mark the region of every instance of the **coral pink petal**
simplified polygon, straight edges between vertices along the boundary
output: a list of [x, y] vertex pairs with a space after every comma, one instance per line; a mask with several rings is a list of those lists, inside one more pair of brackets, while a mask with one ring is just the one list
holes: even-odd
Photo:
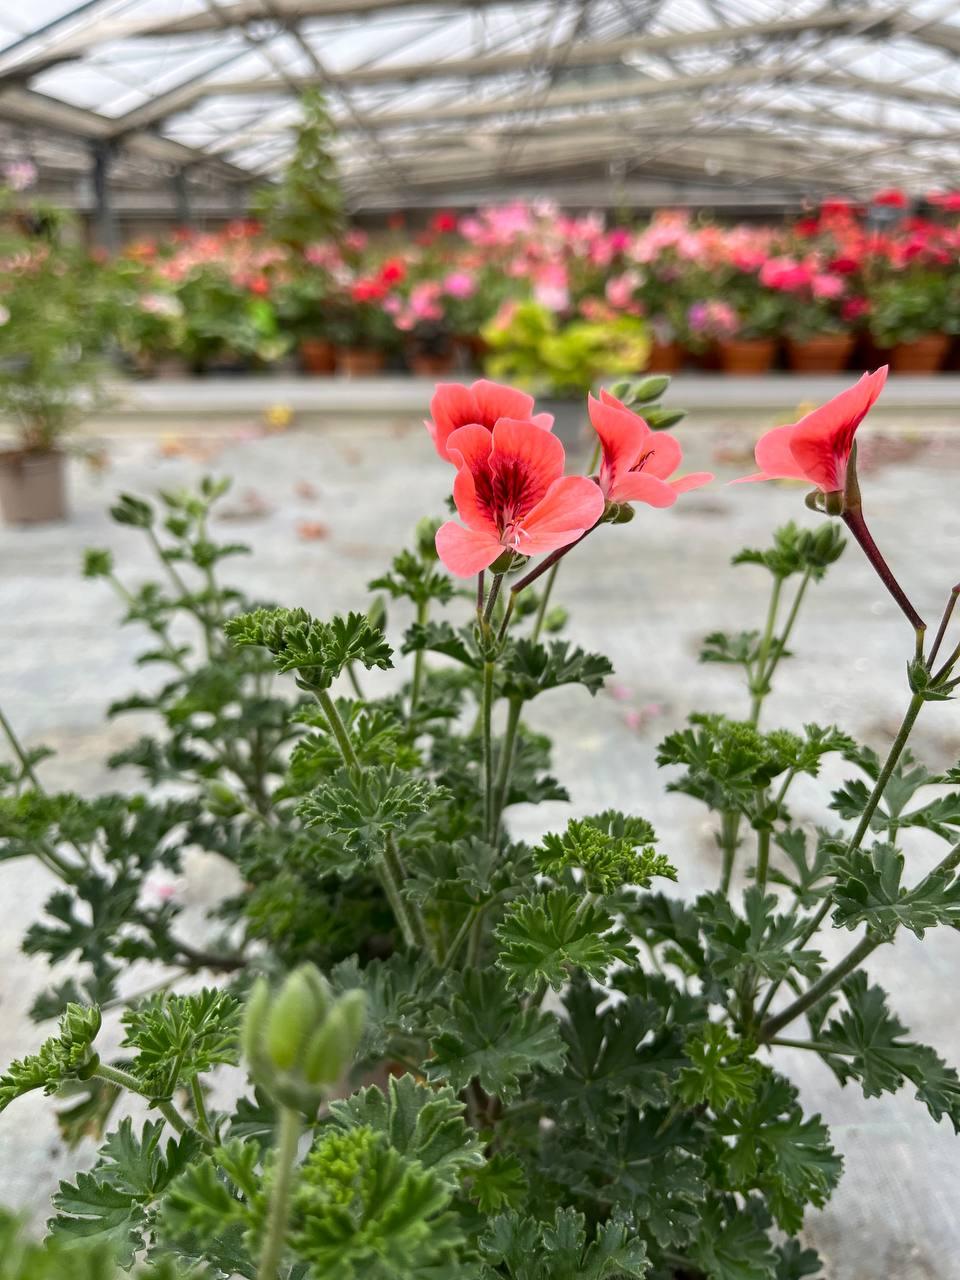
[[715, 478], [713, 473], [702, 472], [689, 474], [669, 482], [674, 491], [679, 494], [691, 491], [709, 484]]
[[448, 458], [459, 467], [466, 467], [475, 474], [482, 469], [486, 469], [493, 446], [491, 432], [481, 425], [473, 424], [462, 426], [451, 432], [447, 439], [446, 445]]
[[610, 500], [616, 502], [642, 502], [653, 507], [662, 508], [672, 506], [677, 500], [677, 490], [661, 478], [641, 472], [629, 472], [620, 478], [609, 495]]
[[642, 466], [642, 472], [666, 480], [681, 465], [683, 456], [681, 447], [676, 438], [663, 432], [651, 432], [643, 447], [643, 453], [647, 455]]
[[493, 451], [492, 464], [502, 468], [505, 463], [513, 464], [521, 470], [527, 490], [539, 490], [538, 497], [543, 495], [554, 480], [562, 475], [565, 461], [564, 449], [558, 438], [528, 421], [500, 418], [493, 430]]
[[544, 497], [527, 515], [518, 531], [517, 550], [526, 555], [541, 554], [569, 544], [595, 525], [603, 513], [605, 503], [601, 491], [593, 481], [586, 477], [561, 477], [552, 484]]
[[474, 476], [465, 465], [458, 469], [453, 486], [453, 496], [458, 515], [470, 529], [497, 537], [499, 532], [494, 514], [488, 506], [479, 502]]
[[845, 485], [847, 464], [857, 429], [883, 389], [888, 373], [885, 366], [870, 374], [864, 374], [856, 384], [806, 416], [794, 427], [790, 442], [790, 451], [806, 477], [826, 492], [842, 489]]
[[790, 444], [797, 424], [789, 425], [775, 428], [767, 432], [758, 440], [755, 450], [755, 456], [758, 467], [767, 478], [806, 478], [806, 471], [794, 456]]
[[601, 473], [601, 481], [608, 494], [616, 484], [619, 476], [630, 469], [642, 454], [652, 433], [645, 422], [604, 392], [600, 401], [590, 395], [588, 399], [588, 409], [590, 420], [600, 440], [603, 457]]
[[477, 421], [477, 407], [475, 399], [470, 389], [458, 383], [438, 383], [430, 404], [431, 421], [427, 424], [439, 455], [448, 461], [447, 440], [450, 434], [459, 427]]
[[479, 416], [471, 421], [477, 421], [491, 429], [499, 418], [529, 419], [535, 402], [532, 396], [514, 388], [485, 379], [481, 379], [474, 382], [469, 389]]
[[436, 535], [435, 544], [440, 560], [453, 575], [460, 577], [469, 577], [488, 567], [502, 552], [504, 548], [494, 534], [466, 529], [451, 520], [441, 526]]

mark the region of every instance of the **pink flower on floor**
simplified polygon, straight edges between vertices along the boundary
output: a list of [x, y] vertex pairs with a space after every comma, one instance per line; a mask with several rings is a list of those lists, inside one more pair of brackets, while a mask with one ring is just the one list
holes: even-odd
[[448, 455], [458, 468], [453, 494], [458, 513], [465, 526], [450, 520], [436, 534], [436, 549], [441, 560], [454, 576], [469, 577], [490, 566], [506, 549], [527, 556], [545, 554], [573, 543], [600, 520], [605, 502], [597, 485], [587, 477], [564, 476], [565, 450], [557, 438], [532, 421], [500, 417], [491, 432], [483, 425], [460, 426], [447, 440]]
[[601, 465], [597, 481], [604, 498], [613, 503], [643, 502], [655, 507], [666, 507], [673, 504], [679, 494], [703, 486], [713, 479], [713, 473], [694, 473], [675, 480], [668, 479], [682, 462], [682, 450], [678, 440], [664, 432], [654, 432], [643, 419], [606, 391], [601, 391], [599, 401], [591, 395], [588, 400], [589, 416], [601, 442]]
[[841, 492], [845, 489], [848, 466], [857, 429], [877, 399], [886, 381], [888, 366], [883, 366], [874, 372], [864, 374], [857, 383], [795, 423], [773, 429], [762, 436], [756, 445], [755, 456], [760, 473], [738, 479], [737, 483], [782, 478], [805, 479], [825, 493]]
[[454, 383], [438, 383], [430, 406], [431, 418], [426, 424], [439, 456], [448, 461], [457, 461], [447, 455], [447, 441], [452, 432], [465, 425], [478, 425], [491, 432], [499, 418], [509, 418], [531, 422], [539, 428], [549, 431], [553, 425], [553, 416], [548, 414], [533, 414], [534, 397], [514, 388], [480, 378], [470, 386]]

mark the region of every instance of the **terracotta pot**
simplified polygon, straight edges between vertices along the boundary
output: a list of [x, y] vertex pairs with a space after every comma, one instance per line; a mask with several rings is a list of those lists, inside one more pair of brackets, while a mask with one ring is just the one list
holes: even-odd
[[340, 372], [347, 377], [366, 377], [373, 376], [382, 371], [385, 363], [385, 353], [381, 350], [370, 348], [337, 347], [337, 367]]
[[923, 375], [938, 372], [945, 359], [950, 343], [949, 335], [940, 333], [931, 333], [913, 341], [898, 343], [890, 350], [890, 362], [892, 371], [899, 374]]
[[301, 367], [304, 373], [316, 376], [329, 376], [335, 372], [337, 363], [335, 346], [329, 340], [320, 338], [302, 338], [299, 344], [299, 355]]
[[685, 354], [688, 361], [696, 368], [704, 372], [719, 372], [722, 368], [718, 342], [711, 340], [708, 345], [699, 350], [688, 349]]
[[769, 372], [777, 352], [777, 345], [774, 339], [729, 339], [720, 341], [718, 345], [722, 370], [725, 374], [740, 376], [759, 376]]
[[653, 341], [647, 366], [645, 371], [651, 373], [675, 374], [681, 369], [683, 362], [683, 352], [680, 344], [676, 342], [662, 343]]
[[0, 512], [7, 524], [23, 524], [62, 520], [66, 517], [65, 462], [64, 454], [58, 450], [40, 452], [11, 450], [0, 453]]
[[853, 350], [855, 340], [853, 334], [825, 334], [806, 340], [787, 339], [787, 356], [790, 369], [797, 373], [812, 373], [825, 374], [842, 372], [849, 360]]
[[456, 362], [456, 352], [452, 347], [449, 351], [437, 354], [420, 352], [408, 352], [407, 361], [411, 371], [415, 376], [429, 378], [441, 377], [452, 372]]

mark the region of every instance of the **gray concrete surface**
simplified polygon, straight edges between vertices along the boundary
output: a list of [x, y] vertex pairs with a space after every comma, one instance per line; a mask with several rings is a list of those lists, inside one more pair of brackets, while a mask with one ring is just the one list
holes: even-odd
[[[101, 762], [140, 729], [131, 719], [105, 725], [103, 707], [144, 678], [133, 666], [142, 637], [115, 627], [116, 607], [107, 587], [79, 578], [80, 552], [88, 545], [111, 546], [123, 576], [133, 583], [149, 572], [149, 559], [135, 532], [111, 524], [106, 505], [120, 489], [143, 493], [196, 481], [205, 471], [232, 475], [236, 482], [217, 532], [252, 543], [256, 553], [241, 569], [248, 590], [325, 613], [361, 603], [363, 583], [383, 566], [423, 512], [439, 512], [450, 481], [418, 422], [426, 406], [403, 403], [394, 414], [311, 415], [309, 429], [263, 435], [253, 405], [216, 416], [185, 416], [158, 434], [131, 420], [112, 419], [103, 434], [110, 464], [102, 474], [72, 463], [73, 518], [68, 525], [0, 532], [0, 701], [29, 743], [48, 742], [59, 754], [43, 768], [50, 784], [86, 788], [114, 785]], [[765, 574], [753, 568], [728, 569], [729, 558], [742, 544], [762, 545], [779, 522], [813, 520], [796, 485], [762, 485], [731, 489], [719, 484], [662, 513], [641, 508], [631, 526], [603, 530], [564, 565], [558, 596], [573, 609], [572, 634], [583, 644], [609, 653], [617, 670], [613, 689], [594, 700], [576, 690], [543, 699], [536, 718], [558, 737], [557, 766], [580, 813], [615, 804], [649, 816], [680, 871], [680, 891], [689, 896], [715, 882], [717, 855], [710, 830], [693, 801], [666, 793], [654, 762], [656, 742], [695, 708], [744, 710], [745, 698], [732, 672], [696, 662], [699, 638], [710, 629], [757, 625], [765, 603]], [[848, 1161], [844, 1181], [827, 1210], [810, 1216], [806, 1236], [825, 1254], [831, 1280], [947, 1280], [960, 1274], [960, 1188], [956, 1141], [944, 1122], [938, 1128], [908, 1093], [867, 1102], [851, 1088], [841, 1091], [819, 1060], [788, 1051], [780, 1063], [801, 1081], [806, 1105], [823, 1113]], [[813, 590], [796, 636], [795, 653], [770, 703], [767, 723], [836, 722], [881, 748], [895, 729], [906, 700], [903, 674], [912, 636], [861, 557], [849, 550], [825, 584]], [[956, 502], [960, 415], [946, 408], [904, 406], [863, 437], [863, 489], [874, 533], [926, 617], [934, 620], [959, 571], [960, 515]], [[956, 989], [958, 935], [935, 930], [922, 946], [909, 937], [875, 954], [869, 968], [913, 1033], [960, 1063]], [[26, 1051], [38, 1040], [25, 1012], [44, 979], [43, 966], [19, 955], [19, 939], [50, 887], [41, 869], [21, 864], [0, 864], [0, 1061]], [[75, 1169], [75, 1156], [60, 1149], [48, 1099], [22, 1100], [0, 1118], [0, 1199], [40, 1214], [57, 1177]], [[681, 430], [690, 469], [715, 466], [723, 480], [750, 470], [750, 443], [760, 426], [788, 418], [797, 398], [784, 396], [782, 415], [756, 404], [700, 410]], [[960, 758], [960, 722], [955, 702], [928, 707], [916, 733], [916, 748], [933, 766], [947, 767]], [[570, 811], [554, 806], [513, 815], [517, 832], [534, 834]], [[190, 878], [187, 895], [198, 910], [218, 892], [218, 874], [208, 867]], [[824, 820], [824, 787], [797, 788], [797, 811], [811, 821]], [[931, 864], [936, 843], [920, 838], [910, 853], [918, 872]], [[831, 934], [823, 948], [836, 957], [849, 946], [849, 935]]]

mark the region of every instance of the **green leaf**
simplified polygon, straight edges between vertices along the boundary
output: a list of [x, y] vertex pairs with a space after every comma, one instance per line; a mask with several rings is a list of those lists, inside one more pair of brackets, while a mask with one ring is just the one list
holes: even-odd
[[456, 1187], [462, 1175], [484, 1165], [482, 1146], [475, 1132], [463, 1119], [465, 1107], [450, 1087], [433, 1088], [416, 1081], [411, 1074], [400, 1077], [389, 1077], [386, 1096], [376, 1085], [366, 1088], [346, 1099], [332, 1101], [329, 1106], [331, 1123], [344, 1131], [364, 1127], [384, 1136], [392, 1148], [405, 1157], [417, 1160], [451, 1190]]
[[834, 870], [838, 880], [833, 891], [835, 925], [853, 929], [864, 922], [884, 940], [892, 940], [898, 927], [904, 926], [922, 940], [926, 930], [939, 925], [957, 926], [960, 922], [960, 879], [951, 871], [934, 872], [927, 876], [912, 891], [901, 888], [904, 860], [902, 853], [891, 844], [875, 844], [870, 852], [859, 849], [835, 858]]
[[64, 1081], [89, 1076], [98, 1064], [99, 1059], [92, 1046], [101, 1026], [101, 1014], [99, 1008], [70, 1004], [60, 1020], [58, 1035], [47, 1039], [36, 1054], [13, 1062], [0, 1077], [0, 1112], [15, 1099], [38, 1088], [49, 1094], [55, 1093]]
[[752, 663], [759, 655], [760, 631], [752, 630], [730, 634], [718, 631], [705, 635], [699, 657], [700, 662], [708, 662], [746, 666]]
[[793, 875], [777, 867], [771, 867], [769, 874], [771, 882], [783, 885], [792, 890], [798, 906], [808, 908], [818, 903], [827, 887], [825, 883], [833, 868], [834, 856], [832, 845], [833, 837], [826, 831], [818, 830], [815, 849], [811, 857], [807, 850], [807, 835], [801, 828], [779, 830], [774, 836], [774, 842], [786, 855], [794, 871]]
[[752, 1089], [749, 1098], [739, 1099], [715, 1120], [715, 1131], [732, 1142], [726, 1166], [732, 1189], [743, 1193], [754, 1189], [762, 1193], [769, 1209], [783, 1230], [793, 1234], [801, 1229], [807, 1205], [823, 1208], [841, 1176], [843, 1161], [831, 1146], [829, 1133], [818, 1114], [804, 1119], [795, 1088], [786, 1079], [764, 1070], [760, 1087]]
[[364, 1126], [348, 1130], [323, 1132], [302, 1165], [294, 1197], [291, 1238], [297, 1256], [312, 1264], [315, 1275], [337, 1274], [338, 1280], [385, 1280], [392, 1276], [429, 1274], [428, 1269], [452, 1261], [464, 1239], [449, 1208], [450, 1190], [435, 1173], [389, 1147], [384, 1136]]
[[240, 1000], [227, 992], [209, 988], [192, 995], [159, 995], [125, 1012], [122, 1019], [125, 1029], [123, 1045], [138, 1051], [128, 1066], [149, 1096], [158, 1099], [170, 1098], [181, 1081], [188, 1081], [219, 1064], [236, 1065], [239, 1059], [239, 1026], [242, 1006]]
[[587, 1243], [585, 1216], [571, 1208], [557, 1208], [549, 1224], [510, 1211], [491, 1219], [480, 1241], [481, 1254], [491, 1266], [503, 1268], [511, 1280], [642, 1280], [649, 1267], [645, 1245], [630, 1230], [626, 1218], [616, 1215], [598, 1227], [595, 1238]]
[[501, 947], [496, 963], [505, 971], [509, 983], [520, 990], [535, 991], [542, 982], [559, 991], [574, 970], [578, 970], [599, 981], [615, 961], [627, 962], [634, 956], [628, 935], [599, 904], [584, 900], [582, 896], [561, 888], [518, 900], [511, 904], [495, 933]]
[[62, 1182], [52, 1201], [59, 1214], [48, 1224], [53, 1237], [104, 1242], [114, 1251], [121, 1265], [129, 1267], [137, 1250], [144, 1246], [144, 1231], [150, 1220], [149, 1211], [160, 1196], [200, 1153], [200, 1141], [192, 1134], [162, 1142], [165, 1127], [162, 1122], [146, 1122], [139, 1137], [134, 1133], [131, 1119], [125, 1118], [116, 1131], [109, 1135], [92, 1171], [78, 1174], [75, 1183]]
[[466, 628], [455, 630], [448, 621], [412, 625], [405, 634], [402, 652], [406, 654], [422, 651], [430, 651], [439, 653], [473, 670], [479, 670], [483, 664], [476, 650], [471, 632]]
[[731, 1202], [726, 1215], [716, 1201], [705, 1206], [699, 1232], [689, 1250], [689, 1256], [706, 1274], [710, 1280], [774, 1280], [777, 1260], [766, 1232], [757, 1225], [752, 1216]]
[[490, 1216], [506, 1208], [516, 1207], [524, 1201], [528, 1188], [527, 1176], [518, 1157], [494, 1151], [471, 1178], [470, 1195], [476, 1202], [481, 1213]]
[[594, 696], [601, 687], [606, 677], [614, 672], [611, 663], [602, 655], [590, 654], [564, 640], [554, 640], [546, 647], [526, 638], [521, 638], [508, 647], [500, 669], [503, 696], [528, 701], [547, 691], [569, 684], [581, 684]]
[[275, 665], [280, 672], [297, 671], [302, 682], [310, 688], [327, 689], [349, 664], [358, 662], [368, 669], [376, 668], [386, 669], [392, 667], [392, 652], [381, 630], [371, 625], [366, 616], [352, 611], [346, 618], [337, 615], [329, 622], [318, 621], [302, 609], [262, 609], [230, 619], [225, 625], [225, 632], [235, 645], [265, 647], [273, 656]]
[[647, 886], [654, 875], [676, 879], [676, 872], [664, 855], [657, 854], [653, 848], [656, 838], [653, 828], [644, 818], [626, 816], [617, 811], [608, 810], [594, 816], [571, 820], [563, 834], [551, 833], [545, 836], [535, 854], [540, 871], [556, 880], [566, 868], [574, 867], [583, 871], [586, 887], [590, 892], [605, 894], [610, 893], [626, 884]]
[[448, 603], [453, 597], [455, 589], [452, 580], [434, 561], [428, 561], [408, 550], [403, 550], [393, 559], [390, 571], [368, 583], [370, 591], [385, 590], [395, 599], [406, 598], [417, 604], [424, 604], [435, 599], [440, 605]]
[[809, 978], [815, 978], [822, 968], [823, 959], [820, 953], [809, 949], [796, 950], [792, 948], [805, 931], [805, 921], [793, 912], [776, 913], [778, 901], [775, 895], [764, 894], [757, 886], [750, 886], [743, 895], [744, 916], [739, 916], [725, 894], [717, 892], [703, 895], [696, 901], [695, 908], [710, 944], [710, 964], [716, 976], [729, 979], [746, 969], [754, 969], [773, 981], [783, 980], [793, 969]]
[[518, 1094], [521, 1078], [536, 1070], [555, 1073], [563, 1068], [563, 1047], [555, 1017], [533, 1008], [523, 1010], [503, 978], [492, 970], [468, 970], [451, 981], [451, 993], [448, 1005], [436, 1008], [434, 1018], [436, 1030], [432, 1037], [434, 1056], [427, 1064], [428, 1080], [447, 1080], [454, 1090], [459, 1090], [475, 1078], [486, 1092], [509, 1101]]
[[742, 1042], [732, 1037], [721, 1023], [709, 1023], [699, 1033], [687, 1040], [684, 1047], [691, 1065], [682, 1070], [677, 1080], [677, 1095], [688, 1107], [705, 1103], [716, 1112], [720, 1112], [730, 1103], [745, 1103], [754, 1097], [760, 1077], [760, 1067], [749, 1055], [749, 1050]]
[[322, 826], [339, 838], [347, 851], [361, 857], [375, 856], [382, 847], [386, 833], [403, 830], [413, 816], [427, 811], [431, 805], [444, 798], [447, 792], [428, 781], [391, 765], [368, 768], [359, 773], [344, 769], [322, 784], [298, 805], [297, 812], [307, 827]]
[[915, 1086], [917, 1099], [923, 1103], [936, 1121], [947, 1115], [956, 1132], [960, 1133], [960, 1079], [954, 1069], [946, 1064], [932, 1048], [902, 1039], [908, 1031], [887, 1008], [885, 993], [878, 987], [868, 985], [866, 974], [857, 971], [841, 985], [847, 1008], [823, 1027], [814, 1022], [817, 1043], [828, 1046], [821, 1054], [842, 1084], [857, 1079], [867, 1097], [898, 1091], [907, 1080]]

